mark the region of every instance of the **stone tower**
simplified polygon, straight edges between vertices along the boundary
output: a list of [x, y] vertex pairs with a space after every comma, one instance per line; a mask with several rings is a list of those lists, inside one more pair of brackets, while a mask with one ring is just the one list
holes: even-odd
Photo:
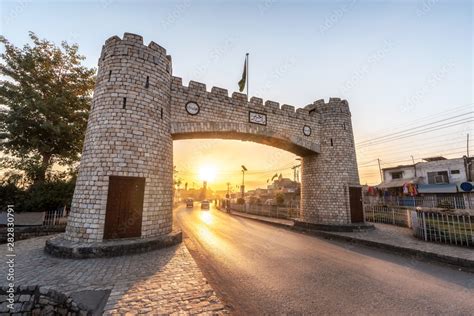
[[317, 154], [303, 156], [301, 171], [301, 220], [308, 223], [326, 225], [345, 225], [351, 223], [351, 216], [349, 198], [349, 187], [360, 187], [351, 120], [351, 115], [347, 101], [336, 98], [331, 98], [327, 104], [323, 100], [319, 100], [306, 107], [313, 115], [319, 115], [319, 129], [321, 152]]
[[172, 228], [172, 140], [170, 132], [170, 114], [171, 58], [166, 55], [166, 50], [153, 42], [146, 47], [141, 36], [125, 32], [123, 40], [116, 36], [109, 38], [103, 47], [99, 63], [97, 80], [87, 128], [79, 174], [65, 236], [66, 240], [88, 242], [103, 241], [109, 181], [109, 176], [115, 176], [141, 178], [144, 182], [143, 211], [138, 218], [131, 217], [121, 220], [119, 224], [126, 230], [130, 227], [139, 227], [141, 238], [163, 235], [169, 233]]

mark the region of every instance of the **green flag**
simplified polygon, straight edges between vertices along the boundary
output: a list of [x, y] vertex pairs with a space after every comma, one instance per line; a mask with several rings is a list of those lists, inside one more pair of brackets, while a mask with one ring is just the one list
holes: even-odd
[[244, 67], [241, 80], [238, 83], [239, 87], [239, 91], [242, 92], [244, 89], [246, 84], [247, 72], [247, 56], [246, 56], [244, 64]]

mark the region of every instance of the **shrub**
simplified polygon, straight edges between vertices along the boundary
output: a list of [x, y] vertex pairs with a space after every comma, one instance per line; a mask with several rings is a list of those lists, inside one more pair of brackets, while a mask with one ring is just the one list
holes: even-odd
[[28, 198], [25, 204], [25, 210], [32, 212], [54, 210], [60, 207], [66, 206], [70, 208], [75, 185], [75, 181], [73, 180], [66, 181], [62, 180], [57, 180], [52, 182], [46, 182], [30, 187], [28, 191]]
[[282, 205], [284, 202], [285, 201], [284, 196], [282, 193], [278, 193], [276, 196], [276, 201], [277, 205]]
[[249, 198], [249, 204], [253, 205], [257, 204], [257, 198], [253, 196]]
[[26, 198], [26, 190], [21, 189], [14, 183], [9, 182], [7, 183], [3, 183], [0, 187], [0, 211], [5, 211], [8, 205], [14, 205], [16, 210], [20, 210], [24, 207], [23, 203]]
[[69, 208], [71, 204], [75, 185], [75, 177], [67, 180], [61, 179], [54, 179], [39, 183], [31, 186], [26, 189], [21, 188], [15, 184], [10, 182], [4, 183], [0, 186], [0, 204], [3, 210], [5, 210], [8, 204], [13, 204], [17, 212], [40, 212], [52, 210], [66, 206]]
[[240, 198], [237, 199], [237, 204], [241, 205], [245, 204], [245, 199], [240, 197]]

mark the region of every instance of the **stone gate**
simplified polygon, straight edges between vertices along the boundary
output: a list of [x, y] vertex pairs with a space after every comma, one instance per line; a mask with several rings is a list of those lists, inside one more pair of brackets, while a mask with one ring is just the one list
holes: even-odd
[[216, 138], [247, 140], [269, 145], [292, 152], [302, 157], [301, 198], [301, 217], [298, 222], [331, 227], [345, 225], [360, 221], [360, 216], [353, 214], [357, 207], [357, 192], [351, 197], [352, 188], [360, 188], [350, 113], [347, 101], [332, 97], [327, 103], [322, 99], [297, 110], [292, 106], [261, 99], [234, 92], [230, 97], [225, 89], [212, 87], [209, 92], [204, 84], [192, 81], [185, 87], [181, 79], [172, 75], [172, 61], [165, 49], [153, 42], [146, 47], [141, 36], [125, 33], [123, 39], [115, 36], [106, 41], [100, 57], [97, 79], [72, 206], [64, 239], [73, 242], [100, 242], [104, 240], [131, 237], [146, 239], [169, 234], [172, 230], [173, 139]]

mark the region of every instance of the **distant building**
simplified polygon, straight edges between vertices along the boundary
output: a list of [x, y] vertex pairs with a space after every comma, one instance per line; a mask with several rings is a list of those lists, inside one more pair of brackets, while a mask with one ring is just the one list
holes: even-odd
[[417, 193], [451, 193], [462, 192], [461, 183], [472, 181], [472, 164], [473, 158], [463, 157], [464, 158], [447, 159], [443, 157], [431, 157], [423, 159], [425, 161], [410, 165], [403, 165], [395, 167], [387, 168], [382, 169], [383, 175], [383, 182], [377, 186], [380, 189], [385, 189], [397, 193], [403, 193], [403, 187], [409, 184], [417, 184]]
[[268, 191], [272, 191], [275, 192], [275, 191], [283, 193], [298, 193], [300, 189], [300, 183], [292, 180], [288, 178], [281, 178], [274, 180], [273, 183], [267, 186]]
[[300, 183], [292, 180], [288, 178], [284, 178], [280, 177], [280, 178], [274, 180], [273, 183], [269, 184], [266, 189], [262, 188], [259, 188], [252, 190], [247, 191], [245, 195], [246, 201], [252, 203], [260, 203], [270, 205], [276, 204], [276, 198], [277, 194], [283, 194], [284, 200], [284, 204], [288, 206], [292, 206], [299, 205], [300, 195]]
[[400, 165], [400, 166], [382, 169], [383, 177], [383, 181], [377, 188], [386, 190], [394, 195], [401, 195], [403, 192], [403, 186], [408, 183], [409, 184], [416, 184], [418, 181], [416, 174], [416, 165]]

